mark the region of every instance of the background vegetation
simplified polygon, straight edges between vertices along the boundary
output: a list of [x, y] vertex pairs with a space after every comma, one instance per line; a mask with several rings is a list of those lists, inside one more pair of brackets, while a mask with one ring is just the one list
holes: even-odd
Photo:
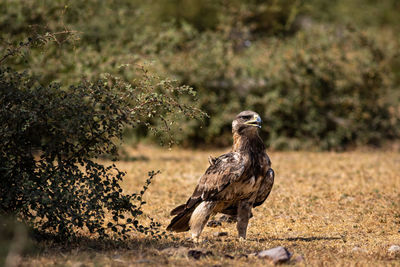
[[[162, 248], [173, 246], [192, 247], [187, 241], [145, 239], [138, 231], [157, 237], [164, 235], [158, 222], [167, 223], [167, 209], [186, 198], [205, 165], [206, 152], [181, 151], [166, 156], [156, 149], [128, 151], [127, 157], [135, 163], [121, 163], [124, 169], [131, 168], [129, 177], [108, 159], [117, 157], [121, 137], [137, 142], [143, 140], [159, 143], [178, 141], [186, 147], [227, 146], [231, 144], [231, 120], [240, 110], [249, 109], [257, 111], [264, 120], [262, 136], [273, 149], [341, 150], [368, 145], [379, 147], [397, 140], [400, 136], [400, 3], [395, 0], [266, 0], [150, 0], [146, 1], [132, 0], [2, 0], [0, 5], [0, 169], [0, 256], [8, 255], [4, 262], [18, 262], [28, 235], [25, 226], [3, 216], [15, 216], [35, 230], [36, 237], [45, 238], [54, 234], [59, 241], [72, 241], [77, 247], [106, 247], [108, 238], [129, 239], [123, 244], [136, 253], [131, 257], [125, 253], [126, 266], [133, 260], [141, 261], [143, 256], [159, 264], [188, 264], [187, 256], [171, 258]], [[203, 259], [199, 264], [215, 264], [235, 258], [238, 265], [265, 263], [243, 256], [264, 248], [264, 243], [286, 246], [314, 265], [336, 260], [338, 265], [348, 265], [361, 255], [364, 265], [377, 258], [383, 265], [399, 260], [399, 255], [386, 249], [398, 240], [398, 157], [396, 153], [353, 153], [341, 154], [280, 152], [272, 157], [280, 180], [269, 200], [272, 208], [255, 214], [253, 229], [265, 233], [243, 245], [236, 243], [230, 228], [226, 245], [218, 238], [203, 248], [217, 250], [212, 258]], [[155, 172], [142, 179], [143, 171], [162, 167], [168, 176], [158, 185], [156, 198], [143, 196]], [[51, 256], [46, 254], [24, 262], [70, 265], [77, 255], [64, 257], [62, 253]], [[83, 253], [88, 263], [113, 264], [114, 258], [101, 258]], [[150, 213], [142, 214], [145, 201], [152, 200]], [[54, 243], [39, 242], [41, 249], [54, 248]], [[185, 185], [182, 191], [176, 192], [176, 183]], [[265, 214], [275, 223], [265, 225]], [[326, 218], [327, 207], [333, 212]], [[93, 238], [101, 238], [101, 243], [94, 242]]]
[[[83, 1], [7, 1], [0, 3], [0, 30], [2, 34], [1, 48], [6, 49], [9, 44], [23, 42], [37, 34], [56, 33], [59, 43], [27, 53], [24, 60], [18, 59], [8, 63], [17, 68], [28, 68], [32, 74], [39, 75], [43, 83], [56, 81], [69, 83], [79, 81], [82, 77], [95, 78], [106, 72], [130, 81], [138, 77], [132, 68], [120, 68], [125, 64], [143, 64], [157, 76], [173, 78], [181, 85], [189, 85], [198, 93], [196, 106], [210, 115], [205, 121], [184, 120], [170, 129], [178, 141], [187, 146], [219, 145], [226, 146], [230, 144], [230, 121], [235, 114], [244, 109], [253, 109], [260, 113], [264, 120], [263, 136], [274, 149], [341, 149], [362, 145], [378, 146], [399, 136], [399, 84], [400, 78], [399, 35], [400, 7], [396, 0], [376, 1], [343, 0], [331, 1], [281, 1], [237, 0], [233, 1], [157, 0], [148, 1], [98, 0]], [[130, 138], [140, 139], [148, 136], [148, 131], [141, 128], [126, 132]], [[163, 124], [154, 117], [150, 122]], [[66, 32], [74, 31], [73, 39]]]

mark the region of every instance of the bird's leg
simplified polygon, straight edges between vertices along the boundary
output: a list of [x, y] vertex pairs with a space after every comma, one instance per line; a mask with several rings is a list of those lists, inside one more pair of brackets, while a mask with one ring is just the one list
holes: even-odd
[[190, 219], [190, 230], [192, 235], [192, 239], [196, 242], [198, 242], [201, 233], [216, 205], [216, 203], [211, 201], [204, 201], [197, 206], [192, 215]]
[[237, 227], [238, 233], [240, 240], [246, 239], [247, 227], [251, 212], [251, 203], [247, 200], [244, 200], [240, 201], [238, 206], [237, 223]]

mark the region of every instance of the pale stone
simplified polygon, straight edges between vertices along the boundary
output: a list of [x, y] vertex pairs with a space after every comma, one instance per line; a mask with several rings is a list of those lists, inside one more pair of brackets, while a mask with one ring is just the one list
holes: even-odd
[[273, 261], [274, 265], [275, 264], [281, 263], [289, 261], [292, 255], [286, 248], [280, 246], [271, 249], [262, 251], [257, 254], [258, 258], [267, 258]]

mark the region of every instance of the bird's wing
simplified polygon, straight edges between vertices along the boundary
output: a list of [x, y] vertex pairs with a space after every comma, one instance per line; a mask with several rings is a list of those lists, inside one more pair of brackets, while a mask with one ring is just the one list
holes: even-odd
[[257, 193], [257, 196], [254, 202], [253, 207], [255, 207], [261, 205], [262, 205], [269, 195], [272, 189], [274, 181], [274, 176], [275, 176], [274, 172], [272, 168], [269, 168], [263, 180]]
[[194, 205], [200, 201], [209, 200], [218, 200], [218, 197], [221, 192], [232, 183], [238, 180], [243, 174], [245, 170], [248, 163], [245, 157], [240, 154], [236, 152], [231, 152], [221, 156], [214, 160], [214, 164], [213, 164], [206, 170], [205, 174], [201, 177], [199, 182], [195, 189], [193, 194], [186, 204], [186, 208], [190, 208]]

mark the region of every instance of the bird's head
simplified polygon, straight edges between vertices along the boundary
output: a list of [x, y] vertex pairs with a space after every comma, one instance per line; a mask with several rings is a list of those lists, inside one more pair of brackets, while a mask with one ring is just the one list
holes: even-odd
[[261, 126], [262, 121], [260, 117], [256, 112], [250, 111], [241, 111], [236, 117], [233, 121], [232, 124], [232, 132], [235, 133], [240, 133], [244, 131], [252, 131], [257, 132], [257, 129], [262, 127]]

